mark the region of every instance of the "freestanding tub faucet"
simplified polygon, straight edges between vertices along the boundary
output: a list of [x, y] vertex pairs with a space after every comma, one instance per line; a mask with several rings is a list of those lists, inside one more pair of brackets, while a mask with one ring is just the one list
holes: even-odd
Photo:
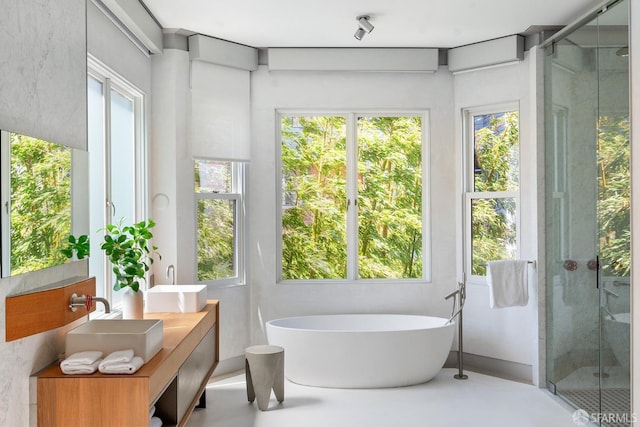
[[[464, 380], [468, 379], [468, 377], [463, 371], [463, 309], [466, 298], [466, 276], [463, 275], [463, 281], [457, 283], [458, 285], [457, 289], [445, 297], [445, 299], [455, 298], [453, 299], [452, 315], [446, 323], [450, 323], [458, 316], [458, 374], [453, 375], [455, 379]], [[457, 303], [457, 312], [456, 309], [456, 301]]]
[[107, 299], [100, 297], [93, 296], [89, 295], [85, 295], [79, 296], [75, 293], [70, 297], [70, 302], [69, 307], [72, 312], [76, 311], [78, 307], [85, 307], [87, 311], [90, 311], [93, 306], [93, 302], [96, 301], [103, 303], [105, 308], [105, 313], [110, 313], [110, 305]]

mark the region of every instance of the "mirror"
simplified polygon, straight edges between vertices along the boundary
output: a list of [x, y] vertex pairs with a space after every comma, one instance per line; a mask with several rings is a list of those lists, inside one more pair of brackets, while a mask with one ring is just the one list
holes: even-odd
[[34, 271], [65, 263], [69, 260], [60, 250], [66, 246], [69, 235], [87, 234], [88, 202], [88, 153], [51, 142], [21, 134], [2, 130], [0, 134], [0, 157], [1, 171], [0, 178], [1, 260], [1, 276], [6, 277]]

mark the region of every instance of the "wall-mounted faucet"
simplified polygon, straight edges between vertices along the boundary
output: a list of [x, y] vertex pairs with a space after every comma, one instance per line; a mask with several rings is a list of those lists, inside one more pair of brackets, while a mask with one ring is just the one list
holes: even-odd
[[166, 277], [167, 279], [171, 278], [171, 285], [175, 285], [175, 269], [174, 265], [169, 265], [166, 270]]
[[110, 313], [110, 307], [109, 302], [105, 298], [88, 295], [79, 296], [75, 293], [70, 297], [70, 302], [69, 307], [72, 312], [76, 311], [78, 307], [85, 307], [87, 311], [90, 311], [93, 306], [93, 302], [96, 301], [103, 303], [105, 307], [105, 313]]

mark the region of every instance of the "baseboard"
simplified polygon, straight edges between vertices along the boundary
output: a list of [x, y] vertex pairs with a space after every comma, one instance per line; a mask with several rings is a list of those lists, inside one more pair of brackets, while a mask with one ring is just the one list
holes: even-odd
[[[529, 384], [533, 384], [532, 378], [532, 366], [510, 361], [467, 353], [463, 353], [463, 370], [466, 370]], [[444, 367], [449, 368], [458, 368], [458, 351], [451, 351], [445, 363]]]
[[[463, 353], [463, 370], [474, 372], [525, 383], [532, 384], [532, 366], [504, 360], [467, 353]], [[218, 380], [230, 374], [234, 375], [244, 370], [244, 355], [241, 355], [220, 361], [215, 371], [212, 380]], [[449, 368], [457, 368], [457, 351], [451, 351], [445, 363], [444, 367]]]
[[231, 373], [235, 373], [237, 371], [244, 370], [244, 355], [238, 356], [226, 359], [220, 361], [214, 372], [213, 377], [217, 377], [224, 376]]

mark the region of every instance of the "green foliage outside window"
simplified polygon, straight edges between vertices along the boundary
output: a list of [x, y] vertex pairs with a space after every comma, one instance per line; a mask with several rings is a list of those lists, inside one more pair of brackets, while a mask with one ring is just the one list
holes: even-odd
[[232, 179], [233, 175], [231, 162], [205, 160], [195, 160], [195, 189], [197, 201], [197, 281], [207, 281], [231, 278], [237, 276], [236, 261], [236, 219], [237, 199], [207, 198], [206, 194], [212, 196], [231, 193], [233, 185]]
[[358, 278], [422, 278], [422, 152], [421, 117], [358, 117], [357, 207], [347, 196], [347, 131], [345, 117], [283, 117], [281, 125], [283, 189], [282, 212], [282, 279], [347, 279], [347, 210], [357, 208], [358, 234]]
[[11, 274], [14, 275], [37, 270], [64, 263], [67, 258], [60, 250], [66, 246], [71, 230], [71, 152], [69, 148], [38, 139], [11, 132]]
[[[473, 192], [517, 192], [519, 185], [519, 150], [518, 111], [478, 116], [474, 117], [474, 169]], [[516, 258], [516, 200], [512, 197], [501, 197], [482, 198], [473, 198], [471, 206], [472, 275], [485, 275], [487, 261]]]
[[360, 118], [358, 122], [359, 171], [359, 274], [361, 278], [422, 278], [422, 156], [421, 117], [375, 117], [373, 118]]
[[630, 203], [631, 197], [630, 166], [629, 121], [627, 116], [602, 116], [599, 121], [598, 160], [598, 204], [599, 250], [603, 270], [602, 274], [606, 276], [626, 277], [630, 275]]

